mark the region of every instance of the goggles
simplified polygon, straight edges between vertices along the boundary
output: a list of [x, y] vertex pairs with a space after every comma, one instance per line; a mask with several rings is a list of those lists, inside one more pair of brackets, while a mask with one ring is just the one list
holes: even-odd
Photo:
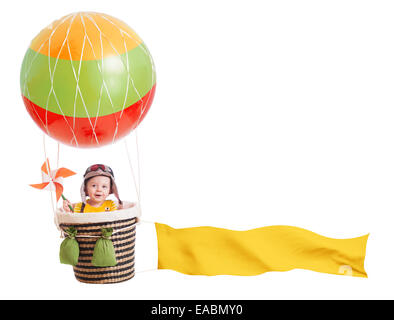
[[101, 170], [104, 172], [109, 173], [113, 178], [114, 176], [114, 174], [111, 168], [108, 166], [101, 164], [95, 164], [87, 168], [86, 173], [85, 171], [84, 178], [89, 172]]

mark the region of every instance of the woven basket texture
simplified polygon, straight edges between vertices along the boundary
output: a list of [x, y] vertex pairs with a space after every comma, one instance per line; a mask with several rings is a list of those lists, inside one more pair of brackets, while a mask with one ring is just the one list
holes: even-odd
[[[106, 222], [79, 224], [60, 224], [60, 227], [63, 231], [72, 226], [76, 228], [78, 232], [76, 239], [79, 245], [80, 252], [79, 257], [78, 264], [73, 267], [75, 276], [78, 281], [86, 283], [95, 283], [99, 284], [123, 282], [134, 277], [134, 255], [136, 231], [136, 218]], [[94, 267], [91, 262], [95, 245], [97, 240], [101, 235], [101, 228], [113, 228], [113, 233], [111, 237], [115, 250], [117, 265], [112, 267]]]

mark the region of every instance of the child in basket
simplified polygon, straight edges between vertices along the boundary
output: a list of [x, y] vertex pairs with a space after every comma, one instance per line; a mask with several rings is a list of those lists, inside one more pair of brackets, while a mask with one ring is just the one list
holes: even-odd
[[[81, 194], [82, 202], [74, 204], [72, 204], [67, 200], [63, 200], [63, 209], [67, 212], [71, 212], [70, 205], [73, 209], [73, 212], [78, 213], [86, 212], [89, 213], [95, 212], [114, 211], [122, 208], [122, 202], [119, 198], [117, 187], [115, 183], [114, 174], [111, 168], [102, 164], [96, 164], [87, 168], [87, 169], [84, 175], [84, 180], [81, 186]], [[107, 200], [107, 198], [110, 194], [114, 194], [119, 203], [118, 207], [115, 202], [111, 200]], [[86, 198], [88, 196], [88, 201]]]

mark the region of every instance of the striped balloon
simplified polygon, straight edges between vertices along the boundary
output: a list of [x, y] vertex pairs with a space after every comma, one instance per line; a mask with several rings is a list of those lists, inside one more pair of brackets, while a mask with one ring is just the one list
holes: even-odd
[[40, 128], [51, 137], [65, 144], [77, 147], [99, 147], [111, 143], [125, 136], [142, 121], [150, 107], [155, 93], [156, 77], [153, 61], [146, 46], [138, 35], [123, 22], [113, 17], [103, 14], [85, 12], [68, 15], [52, 23], [35, 37], [26, 53], [22, 66], [20, 82], [23, 100], [29, 114]]

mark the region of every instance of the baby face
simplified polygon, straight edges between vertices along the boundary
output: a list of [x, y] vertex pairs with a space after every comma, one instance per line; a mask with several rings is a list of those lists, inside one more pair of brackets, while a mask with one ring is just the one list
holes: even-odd
[[86, 192], [90, 199], [91, 204], [96, 205], [98, 205], [104, 202], [108, 196], [110, 192], [111, 185], [111, 181], [109, 177], [103, 176], [97, 176], [88, 180], [87, 184], [86, 185]]

